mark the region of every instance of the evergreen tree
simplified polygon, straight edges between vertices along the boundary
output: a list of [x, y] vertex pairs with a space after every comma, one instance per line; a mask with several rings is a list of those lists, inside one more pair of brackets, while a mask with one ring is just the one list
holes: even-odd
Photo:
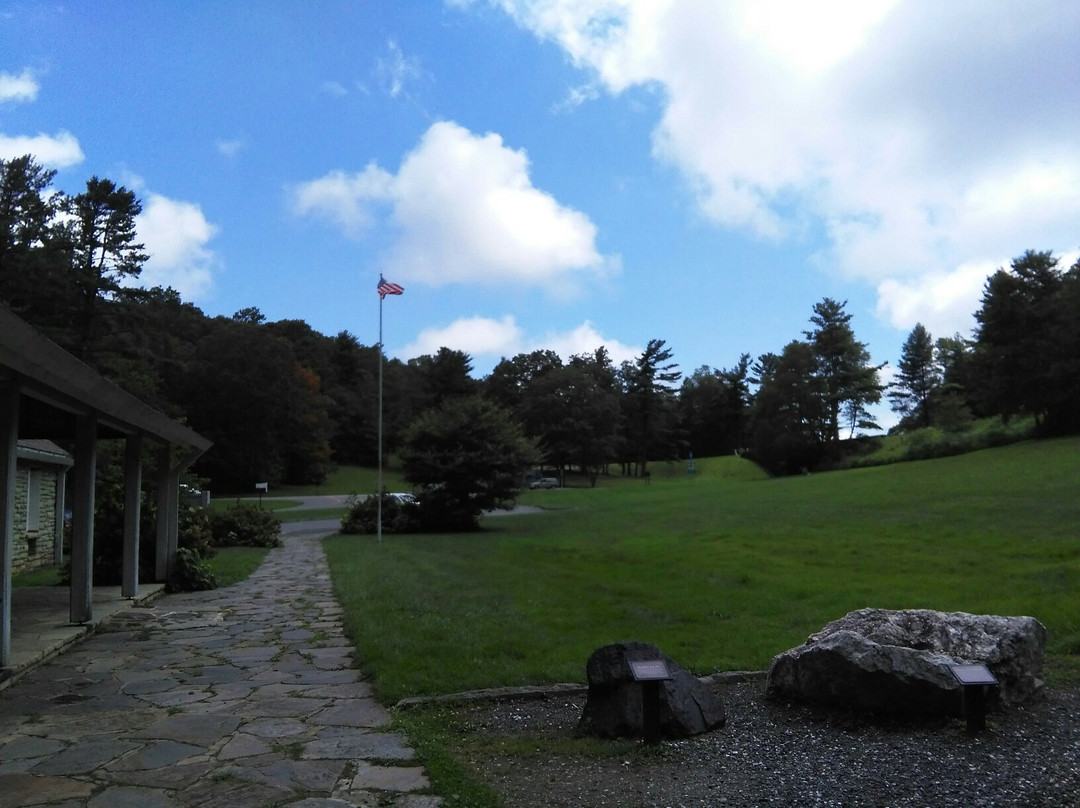
[[942, 385], [942, 372], [935, 358], [934, 345], [931, 335], [922, 324], [918, 323], [909, 334], [902, 348], [896, 379], [892, 384], [889, 394], [893, 411], [900, 413], [904, 418], [923, 426], [930, 426], [932, 422], [932, 410], [931, 401]]
[[804, 332], [813, 350], [816, 360], [816, 375], [823, 380], [827, 421], [827, 441], [839, 441], [841, 417], [843, 412], [852, 435], [857, 427], [870, 428], [874, 426], [866, 417], [867, 406], [879, 402], [883, 388], [878, 379], [878, 372], [882, 366], [873, 366], [865, 344], [856, 340], [850, 325], [851, 315], [844, 311], [847, 302], [840, 303], [826, 297], [819, 303], [814, 305], [811, 321], [817, 328]]

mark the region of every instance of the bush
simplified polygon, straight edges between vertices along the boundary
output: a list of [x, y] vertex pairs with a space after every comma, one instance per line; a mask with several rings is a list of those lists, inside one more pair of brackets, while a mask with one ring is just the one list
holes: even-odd
[[[412, 503], [404, 503], [384, 492], [382, 500], [383, 533], [416, 533], [422, 529], [419, 505]], [[341, 532], [348, 534], [377, 534], [378, 502], [375, 493], [362, 499], [354, 496], [349, 499], [348, 510], [341, 520]]]
[[210, 520], [210, 525], [214, 546], [232, 546], [277, 547], [281, 546], [280, 521], [270, 512], [254, 506], [237, 504], [224, 511], [212, 514]]
[[168, 592], [199, 591], [217, 588], [217, 583], [214, 574], [207, 563], [195, 549], [181, 547], [176, 552], [166, 587]]

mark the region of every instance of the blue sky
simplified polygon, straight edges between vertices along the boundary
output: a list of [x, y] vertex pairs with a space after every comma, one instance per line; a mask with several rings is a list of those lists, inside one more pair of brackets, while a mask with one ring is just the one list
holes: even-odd
[[330, 335], [347, 329], [368, 345], [377, 342], [379, 272], [407, 289], [384, 306], [386, 351], [404, 359], [447, 346], [470, 352], [479, 376], [503, 357], [545, 346], [568, 356], [606, 344], [616, 360], [631, 358], [652, 338], [665, 339], [683, 369], [733, 366], [741, 355], [777, 351], [808, 328], [812, 305], [826, 296], [847, 301], [853, 327], [876, 361], [895, 363], [907, 332], [920, 321], [936, 336], [970, 332], [985, 276], [1028, 248], [1053, 250], [1072, 263], [1080, 246], [1080, 4], [1074, 0], [879, 2], [864, 0], [810, 3], [773, 0], [411, 0], [399, 2], [0, 2], [0, 158], [31, 152], [57, 172], [56, 186], [76, 194], [92, 174], [135, 189], [144, 205], [139, 234], [151, 255], [142, 282], [172, 286], [212, 316], [256, 305], [270, 320], [297, 318]]

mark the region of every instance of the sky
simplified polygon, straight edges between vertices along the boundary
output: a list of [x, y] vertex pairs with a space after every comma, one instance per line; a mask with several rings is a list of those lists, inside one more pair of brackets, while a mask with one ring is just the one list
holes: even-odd
[[[143, 206], [137, 229], [149, 255], [140, 284], [171, 286], [212, 317], [255, 306], [270, 320], [301, 319], [328, 336], [348, 330], [366, 345], [379, 342], [379, 275], [406, 288], [381, 304], [386, 352], [403, 360], [449, 347], [469, 353], [479, 378], [503, 358], [545, 347], [568, 357], [605, 345], [616, 363], [635, 357], [651, 339], [664, 339], [685, 375], [702, 366], [726, 368], [804, 337], [814, 304], [826, 297], [845, 302], [853, 330], [888, 377], [909, 331], [920, 321], [936, 336], [970, 335], [986, 277], [1028, 249], [1052, 250], [1067, 267], [1080, 256], [1080, 6], [1076, 0], [501, 0], [270, 0], [255, 4], [204, 0], [0, 1], [0, 159], [30, 153], [57, 173], [54, 186], [74, 195], [95, 175], [134, 189]], [[877, 414], [883, 427], [896, 421], [884, 405]]]

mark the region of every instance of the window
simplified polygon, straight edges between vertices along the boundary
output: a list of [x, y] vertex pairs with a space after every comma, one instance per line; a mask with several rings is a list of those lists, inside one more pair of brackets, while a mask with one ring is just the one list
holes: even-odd
[[40, 530], [41, 481], [42, 474], [40, 469], [28, 469], [26, 520], [26, 532], [36, 532]]

